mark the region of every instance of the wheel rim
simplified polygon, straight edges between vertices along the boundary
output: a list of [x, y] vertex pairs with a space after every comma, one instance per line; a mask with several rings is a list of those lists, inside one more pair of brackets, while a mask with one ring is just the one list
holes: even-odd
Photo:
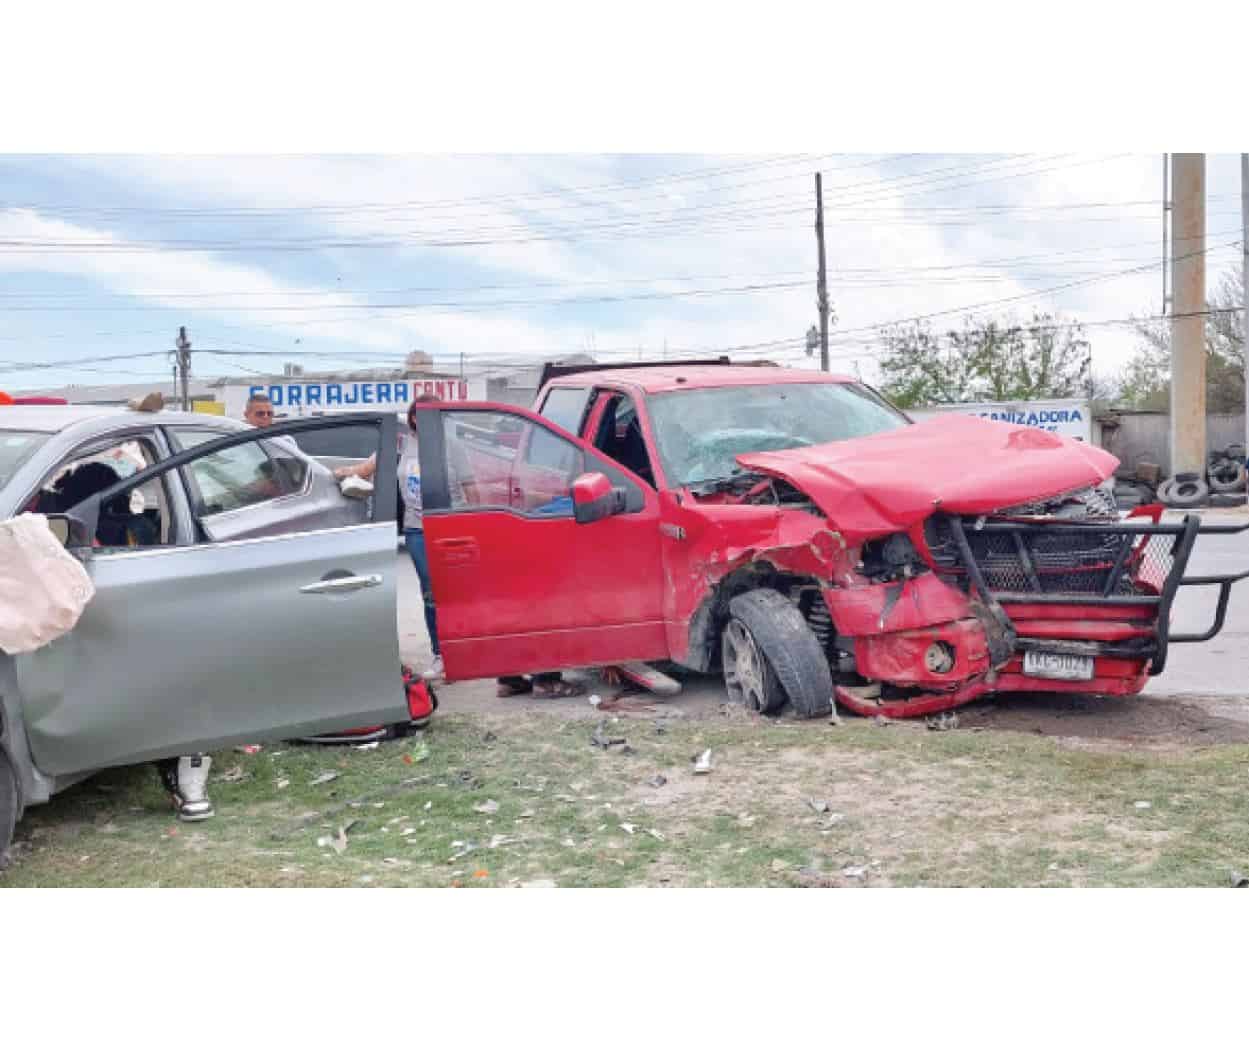
[[748, 628], [739, 620], [733, 617], [725, 627], [723, 639], [723, 658], [725, 685], [731, 702], [743, 704], [755, 712], [763, 712], [766, 702], [764, 661], [756, 643]]

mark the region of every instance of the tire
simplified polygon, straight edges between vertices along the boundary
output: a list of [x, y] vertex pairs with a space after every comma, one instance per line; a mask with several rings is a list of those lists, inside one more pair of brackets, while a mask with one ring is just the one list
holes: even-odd
[[764, 685], [764, 700], [769, 706], [759, 710], [777, 710], [786, 695], [800, 718], [813, 718], [830, 714], [832, 709], [833, 688], [831, 672], [823, 650], [798, 607], [776, 589], [757, 588], [736, 596], [729, 603], [730, 620], [726, 632], [734, 621], [739, 622], [762, 653], [765, 678], [770, 674], [776, 686]]
[[1228, 493], [1240, 491], [1245, 487], [1246, 473], [1244, 465], [1237, 462], [1226, 461], [1213, 470], [1209, 477], [1209, 485], [1212, 492], [1219, 493]]
[[1178, 508], [1195, 508], [1204, 505], [1209, 497], [1209, 487], [1205, 481], [1200, 479], [1185, 479], [1183, 475], [1177, 477], [1168, 489], [1168, 494], [1164, 497], [1160, 495], [1165, 504]]
[[1234, 442], [1226, 447], [1223, 453], [1225, 457], [1243, 464], [1246, 459], [1246, 448], [1244, 444], [1238, 442]]
[[0, 869], [5, 865], [7, 852], [10, 846], [18, 813], [18, 789], [16, 777], [6, 754], [0, 749]]
[[1232, 493], [1212, 493], [1209, 500], [1209, 506], [1216, 508], [1225, 508], [1236, 507], [1245, 505], [1248, 500], [1246, 494], [1242, 492], [1238, 494]]

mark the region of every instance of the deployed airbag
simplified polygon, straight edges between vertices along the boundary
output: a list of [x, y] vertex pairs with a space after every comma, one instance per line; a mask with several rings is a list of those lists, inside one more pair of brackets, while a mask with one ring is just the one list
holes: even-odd
[[83, 565], [66, 551], [49, 529], [47, 518], [41, 514], [27, 513], [0, 523], [0, 649], [9, 654], [28, 652], [46, 645], [73, 628], [95, 592]]

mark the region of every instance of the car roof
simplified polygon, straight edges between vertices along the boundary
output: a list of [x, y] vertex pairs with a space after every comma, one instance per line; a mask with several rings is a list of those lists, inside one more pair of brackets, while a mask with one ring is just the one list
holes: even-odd
[[205, 413], [169, 411], [145, 412], [119, 407], [76, 405], [13, 405], [0, 408], [0, 429], [18, 429], [31, 432], [57, 433], [88, 423], [95, 433], [113, 427], [131, 426], [144, 419], [152, 420], [153, 425], [176, 425], [219, 426], [225, 430], [237, 430], [241, 424], [237, 421]]
[[840, 383], [855, 382], [852, 377], [841, 374], [762, 365], [676, 365], [617, 369], [603, 368], [555, 378], [547, 385], [580, 387], [607, 384], [630, 387], [648, 394], [697, 389], [740, 386], [805, 383]]

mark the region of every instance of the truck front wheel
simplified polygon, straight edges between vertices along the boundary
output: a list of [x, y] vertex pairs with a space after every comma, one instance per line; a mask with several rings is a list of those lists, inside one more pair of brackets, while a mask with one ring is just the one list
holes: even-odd
[[722, 634], [722, 660], [727, 692], [731, 700], [763, 713], [779, 711], [787, 696], [799, 717], [808, 718], [831, 714], [833, 693], [831, 673], [822, 648], [797, 606], [776, 589], [758, 588], [737, 595], [729, 603], [730, 618]]

